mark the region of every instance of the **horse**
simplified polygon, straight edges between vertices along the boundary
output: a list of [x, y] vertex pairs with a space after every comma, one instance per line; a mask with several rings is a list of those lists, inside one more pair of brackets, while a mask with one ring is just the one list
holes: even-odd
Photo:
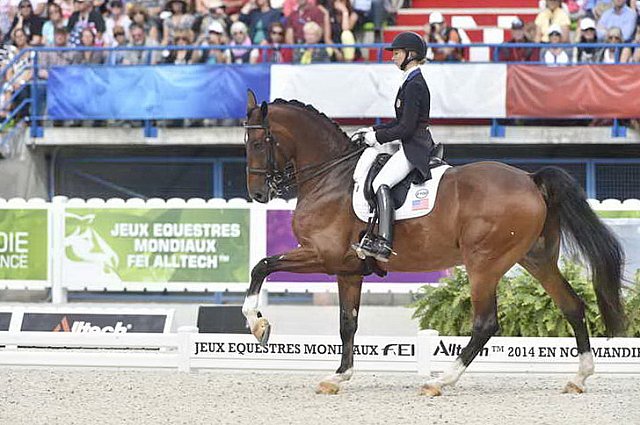
[[[389, 262], [377, 264], [382, 270], [400, 272], [430, 272], [463, 264], [469, 276], [473, 313], [471, 338], [446, 373], [425, 383], [419, 392], [427, 396], [440, 396], [444, 387], [453, 386], [492, 336], [499, 331], [496, 291], [500, 278], [518, 263], [538, 280], [572, 327], [579, 355], [578, 373], [564, 386], [564, 393], [583, 393], [585, 381], [595, 370], [585, 318], [585, 304], [558, 269], [561, 240], [583, 257], [590, 267], [599, 310], [609, 337], [623, 333], [627, 322], [620, 293], [624, 252], [620, 243], [589, 206], [583, 188], [568, 174], [559, 168], [545, 167], [532, 174], [499, 162], [477, 162], [449, 168], [441, 179], [435, 206], [427, 216], [395, 222], [394, 251]], [[354, 337], [357, 328], [364, 268], [352, 247], [367, 224], [357, 219], [351, 205], [354, 169], [363, 147], [351, 140], [336, 123], [309, 105], [293, 100], [258, 103], [254, 94], [249, 89], [245, 130], [248, 193], [253, 200], [263, 204], [295, 185], [297, 192], [297, 202], [291, 227], [300, 246], [287, 252], [260, 260], [252, 270], [250, 283], [242, 309], [253, 335], [264, 345], [268, 342], [271, 326], [258, 309], [258, 295], [265, 278], [272, 272], [323, 273], [337, 276], [342, 351], [339, 369], [316, 385], [316, 393], [336, 394], [343, 382], [352, 378]]]

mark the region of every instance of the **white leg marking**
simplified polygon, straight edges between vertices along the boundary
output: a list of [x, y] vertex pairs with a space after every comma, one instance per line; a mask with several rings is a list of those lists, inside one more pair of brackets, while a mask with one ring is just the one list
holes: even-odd
[[579, 355], [579, 368], [578, 372], [574, 378], [570, 381], [581, 389], [584, 389], [584, 385], [585, 381], [588, 377], [594, 373], [594, 364], [593, 355], [591, 351], [587, 352]]
[[246, 298], [243, 304], [242, 310], [243, 314], [247, 319], [249, 324], [249, 329], [253, 330], [255, 326], [258, 319], [257, 315], [258, 311], [258, 295], [250, 295], [246, 297]]
[[444, 386], [451, 386], [455, 384], [466, 369], [466, 366], [464, 366], [460, 359], [457, 359], [448, 371], [438, 378], [427, 382], [427, 385], [434, 386], [440, 388]]
[[322, 382], [328, 382], [336, 384], [336, 385], [341, 383], [342, 382], [350, 380], [353, 374], [353, 369], [351, 368], [340, 374], [341, 373], [338, 373], [334, 374], [323, 379]]

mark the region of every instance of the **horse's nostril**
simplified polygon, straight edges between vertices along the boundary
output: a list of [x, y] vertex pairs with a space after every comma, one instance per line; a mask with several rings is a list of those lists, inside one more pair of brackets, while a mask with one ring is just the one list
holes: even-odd
[[256, 192], [254, 195], [254, 199], [257, 201], [261, 201], [263, 200], [263, 196], [262, 192]]

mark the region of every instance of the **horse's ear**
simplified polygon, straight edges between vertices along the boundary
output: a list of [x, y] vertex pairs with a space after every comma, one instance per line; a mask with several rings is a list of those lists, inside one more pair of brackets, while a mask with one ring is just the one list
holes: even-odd
[[268, 105], [266, 101], [263, 101], [260, 106], [262, 118], [263, 123], [266, 123], [267, 119], [268, 109]]
[[254, 93], [251, 89], [247, 89], [247, 116], [249, 115], [250, 111], [254, 109], [257, 105], [257, 102], [256, 97]]

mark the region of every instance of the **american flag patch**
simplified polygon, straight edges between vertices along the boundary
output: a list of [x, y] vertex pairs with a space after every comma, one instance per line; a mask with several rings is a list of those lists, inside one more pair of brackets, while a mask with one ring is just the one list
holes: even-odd
[[430, 209], [428, 197], [423, 199], [413, 200], [412, 203], [412, 210], [421, 210]]

